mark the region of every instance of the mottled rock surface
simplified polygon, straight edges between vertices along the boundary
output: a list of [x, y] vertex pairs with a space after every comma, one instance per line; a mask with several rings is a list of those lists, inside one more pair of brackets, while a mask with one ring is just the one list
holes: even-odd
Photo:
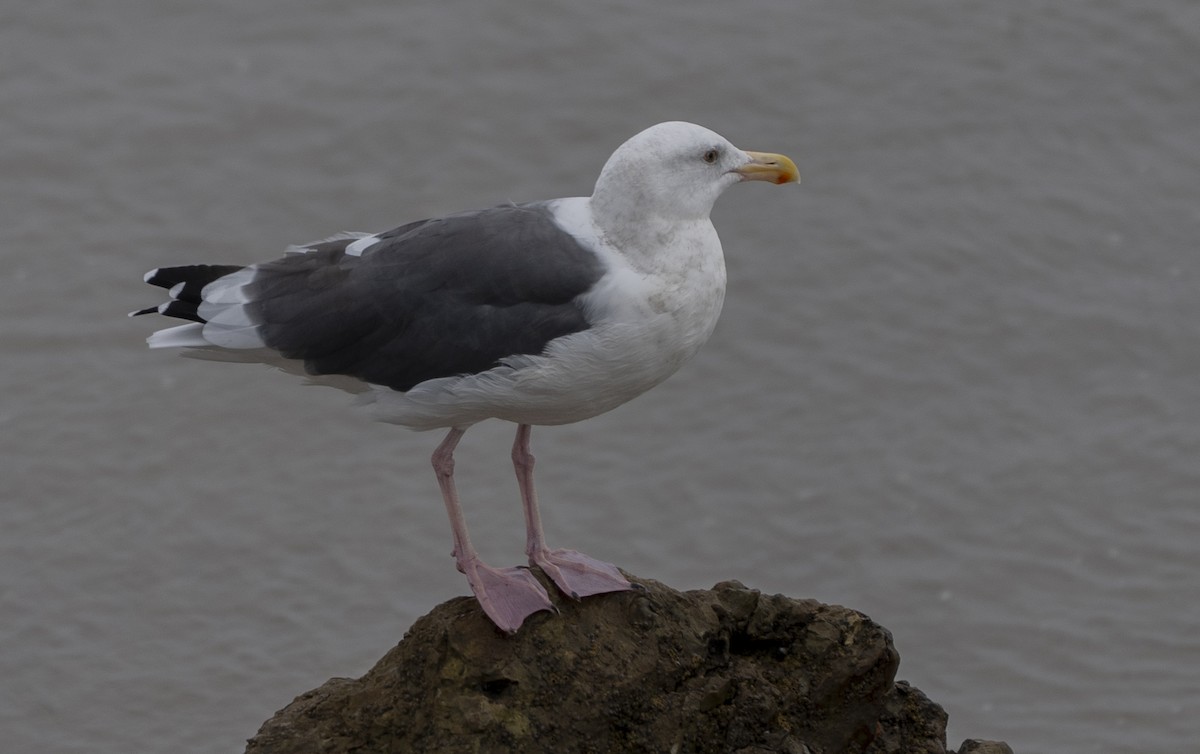
[[486, 619], [472, 598], [455, 598], [418, 620], [400, 643], [359, 680], [336, 678], [301, 696], [265, 723], [247, 747], [248, 754], [581, 752], [717, 752], [734, 754], [868, 752], [872, 754], [945, 754], [945, 712], [916, 689], [894, 679], [899, 660], [888, 631], [857, 611], [812, 601], [765, 595], [730, 581], [705, 591], [680, 592], [653, 581], [631, 577], [641, 589], [576, 601], [556, 599], [560, 613], [533, 615], [515, 636], [504, 636]]

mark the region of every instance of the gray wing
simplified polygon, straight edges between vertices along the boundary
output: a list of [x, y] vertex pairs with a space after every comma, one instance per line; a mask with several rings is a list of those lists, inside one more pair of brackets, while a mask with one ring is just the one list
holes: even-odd
[[347, 250], [358, 238], [337, 239], [313, 245], [310, 251], [258, 265], [248, 286], [245, 310], [265, 343], [288, 358], [301, 359], [311, 374], [343, 374], [403, 391], [427, 379], [485, 371], [509, 355], [541, 353], [551, 340], [586, 329], [590, 324], [576, 300], [604, 274], [600, 259], [554, 223], [545, 204], [503, 206], [412, 223], [382, 234], [358, 256]]

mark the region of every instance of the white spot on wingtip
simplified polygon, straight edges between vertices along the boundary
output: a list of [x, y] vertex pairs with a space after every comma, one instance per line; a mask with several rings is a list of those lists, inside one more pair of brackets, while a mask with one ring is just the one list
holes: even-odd
[[186, 284], [185, 282], [180, 282], [174, 286], [169, 289], [168, 294], [172, 299], [177, 299], [181, 291], [182, 291]]
[[160, 268], [155, 268], [144, 274], [143, 281], [148, 284], [152, 278], [158, 273]]

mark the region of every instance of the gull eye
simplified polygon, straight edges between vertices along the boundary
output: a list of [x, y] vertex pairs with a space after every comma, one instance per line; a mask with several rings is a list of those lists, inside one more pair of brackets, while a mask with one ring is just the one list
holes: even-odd
[[719, 149], [708, 149], [703, 155], [703, 159], [705, 163], [712, 164], [716, 162], [720, 155]]

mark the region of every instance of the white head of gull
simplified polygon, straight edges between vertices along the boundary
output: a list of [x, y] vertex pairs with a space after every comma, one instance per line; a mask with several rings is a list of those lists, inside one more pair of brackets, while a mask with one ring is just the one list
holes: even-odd
[[518, 424], [512, 455], [525, 512], [528, 563], [541, 569], [561, 591], [574, 599], [632, 588], [616, 567], [573, 550], [551, 549], [545, 544], [533, 483], [533, 457], [529, 449], [531, 426], [569, 423], [589, 418], [629, 401], [670, 376], [707, 341], [719, 316], [725, 291], [725, 268], [720, 241], [708, 216], [715, 201], [730, 185], [751, 179], [786, 184], [799, 179], [794, 163], [783, 155], [742, 151], [711, 130], [690, 123], [668, 122], [646, 129], [621, 145], [603, 167], [591, 196], [506, 205], [409, 223], [381, 234], [347, 233], [289, 249], [283, 257], [251, 266], [201, 264], [158, 268], [145, 275], [146, 282], [169, 290], [169, 301], [132, 314], [156, 313], [189, 321], [150, 335], [151, 348], [183, 348], [185, 355], [217, 360], [265, 363], [357, 394], [356, 402], [377, 419], [417, 429], [450, 429], [432, 459], [452, 527], [455, 558], [483, 610], [502, 631], [515, 632], [532, 612], [555, 609], [545, 589], [527, 568], [494, 568], [481, 561], [472, 545], [454, 483], [454, 450], [468, 426], [493, 417]]

